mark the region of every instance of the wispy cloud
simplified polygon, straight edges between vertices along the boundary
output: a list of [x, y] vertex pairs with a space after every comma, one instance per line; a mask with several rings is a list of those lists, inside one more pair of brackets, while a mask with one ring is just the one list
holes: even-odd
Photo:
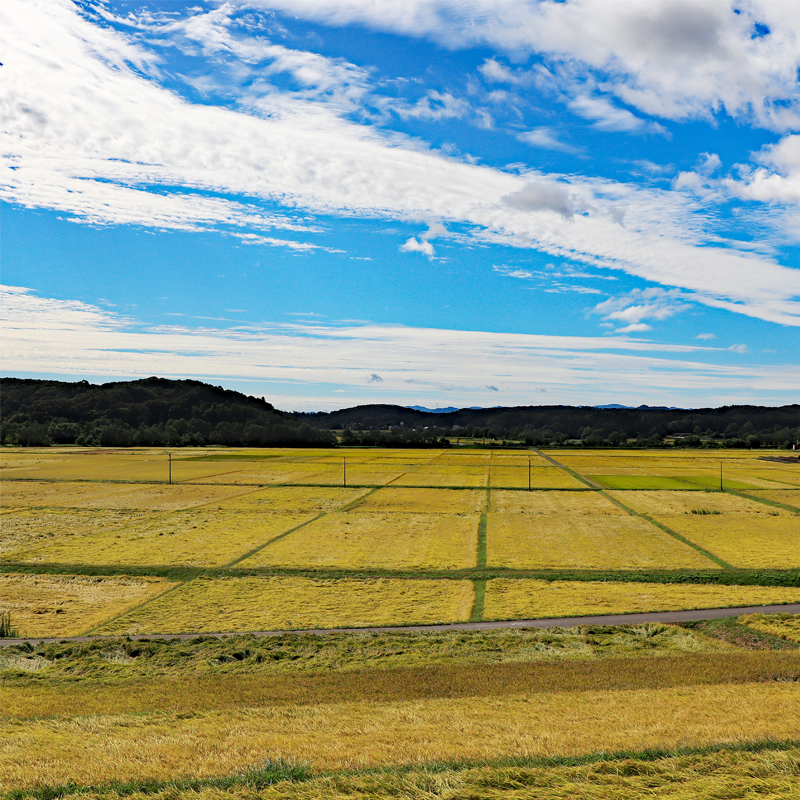
[[[623, 337], [546, 336], [374, 325], [270, 324], [221, 330], [209, 327], [165, 326], [152, 327], [84, 303], [40, 297], [24, 287], [7, 287], [2, 291], [4, 367], [8, 372], [127, 378], [152, 375], [292, 383], [296, 393], [309, 395], [350, 386], [353, 395], [378, 385], [385, 402], [402, 402], [411, 395], [422, 398], [446, 385], [450, 391], [474, 398], [476, 385], [491, 393], [502, 384], [504, 402], [525, 404], [534, 392], [547, 389], [552, 402], [585, 402], [587, 397], [620, 397], [620, 385], [632, 396], [683, 402], [701, 397], [711, 404], [738, 398], [756, 402], [779, 402], [800, 391], [800, 376], [786, 366], [762, 367], [719, 366], [703, 360], [708, 348], [672, 345]], [[375, 364], [392, 364], [390, 372], [376, 373]]]

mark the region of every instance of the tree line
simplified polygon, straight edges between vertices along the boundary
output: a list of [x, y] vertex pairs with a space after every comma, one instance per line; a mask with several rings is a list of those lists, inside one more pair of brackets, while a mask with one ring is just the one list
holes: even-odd
[[86, 381], [72, 382], [7, 378], [0, 379], [2, 398], [2, 420], [0, 424], [0, 442], [5, 445], [31, 446], [72, 445], [118, 447], [133, 446], [198, 446], [211, 445], [242, 446], [333, 446], [334, 436], [278, 410], [262, 399], [192, 380], [171, 380], [152, 377], [147, 379], [93, 385]]

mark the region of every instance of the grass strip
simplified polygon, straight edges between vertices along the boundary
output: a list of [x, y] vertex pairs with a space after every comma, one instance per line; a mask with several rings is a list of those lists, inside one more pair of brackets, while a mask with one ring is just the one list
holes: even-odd
[[474, 622], [478, 622], [482, 621], [485, 601], [486, 581], [484, 580], [476, 580], [473, 581], [475, 593], [475, 598], [471, 615], [470, 621]]
[[352, 580], [378, 578], [449, 580], [486, 580], [494, 578], [534, 579], [547, 581], [630, 582], [665, 584], [691, 584], [800, 587], [800, 569], [763, 569], [695, 570], [689, 569], [667, 570], [543, 570], [494, 567], [485, 569], [469, 568], [460, 570], [426, 571], [411, 570], [322, 568], [318, 569], [267, 566], [259, 567], [216, 567], [212, 568], [175, 566], [89, 565], [70, 563], [7, 563], [0, 565], [0, 574], [55, 575], [73, 575], [113, 577], [161, 577], [176, 581], [186, 581], [197, 578], [296, 576], [329, 580]]
[[482, 513], [480, 517], [477, 536], [477, 554], [476, 561], [478, 570], [487, 568], [487, 530], [488, 518], [486, 513]]

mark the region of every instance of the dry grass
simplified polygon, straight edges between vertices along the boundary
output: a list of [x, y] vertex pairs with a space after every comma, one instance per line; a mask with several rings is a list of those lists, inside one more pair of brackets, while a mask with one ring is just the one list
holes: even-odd
[[767, 737], [794, 739], [800, 735], [800, 686], [792, 683], [752, 683], [622, 691], [594, 691], [473, 698], [456, 698], [379, 703], [365, 702], [226, 710], [184, 714], [165, 709], [159, 713], [10, 721], [3, 736], [7, 743], [0, 757], [0, 778], [7, 789], [38, 784], [91, 783], [148, 778], [165, 779], [180, 775], [205, 776], [226, 774], [278, 756], [302, 759], [321, 769], [468, 759], [493, 759], [512, 753], [518, 756], [558, 755], [748, 740]]
[[800, 587], [717, 586], [709, 585], [559, 581], [548, 582], [529, 579], [496, 579], [487, 582], [485, 598], [484, 619], [525, 619], [660, 611], [705, 608], [746, 606], [800, 602]]
[[791, 568], [800, 566], [800, 518], [795, 514], [775, 509], [774, 516], [737, 515], [729, 514], [703, 516], [690, 514], [670, 515], [653, 515], [653, 517], [720, 558], [737, 567]]
[[11, 611], [13, 624], [23, 636], [66, 636], [77, 635], [166, 590], [171, 585], [166, 579], [152, 578], [62, 576], [5, 574], [0, 577], [3, 610]]
[[469, 514], [483, 511], [486, 501], [486, 493], [482, 491], [392, 487], [378, 490], [367, 497], [353, 509], [359, 512], [403, 512], [433, 514]]
[[468, 581], [387, 579], [329, 580], [294, 577], [247, 577], [243, 578], [198, 579], [99, 629], [99, 633], [121, 634], [134, 633], [228, 631], [354, 627], [461, 621], [469, 618], [474, 596], [473, 584]]
[[800, 509], [800, 490], [757, 490], [748, 492], [751, 496], [762, 498], [770, 501], [785, 504]]
[[693, 509], [713, 512], [768, 516], [772, 514], [773, 509], [763, 504], [726, 493], [714, 492], [646, 491], [614, 491], [609, 494], [640, 513], [655, 514], [682, 514], [691, 513]]
[[800, 615], [794, 614], [753, 614], [740, 617], [740, 622], [758, 631], [800, 643]]
[[603, 568], [624, 569], [647, 568], [700, 568], [717, 566], [700, 554], [642, 519], [629, 516], [605, 516], [550, 514], [521, 514], [489, 513], [488, 518], [487, 541], [487, 565], [515, 568]]
[[558, 491], [538, 492], [528, 492], [493, 490], [491, 502], [493, 511], [500, 513], [517, 514], [579, 515], [604, 516], [626, 516], [626, 512], [595, 491], [575, 492]]
[[453, 487], [471, 487], [478, 488], [487, 486], [488, 476], [488, 469], [483, 468], [479, 471], [472, 467], [466, 467], [445, 471], [443, 467], [438, 472], [418, 470], [406, 473], [396, 479], [393, 485], [400, 486], [412, 486]]
[[313, 515], [282, 512], [250, 513], [208, 507], [201, 509], [184, 511], [161, 515], [121, 529], [104, 530], [95, 533], [78, 530], [72, 536], [55, 538], [17, 550], [14, 555], [16, 560], [32, 562], [99, 564], [108, 565], [169, 565], [220, 566], [266, 542], [271, 538], [305, 521], [313, 519]]
[[134, 509], [158, 511], [180, 510], [222, 501], [254, 490], [223, 486], [159, 485], [136, 485], [100, 483], [54, 482], [41, 483], [33, 482], [15, 482], [3, 480], [0, 501], [3, 507], [26, 508], [46, 507], [96, 509]]
[[331, 513], [273, 543], [242, 563], [244, 567], [267, 565], [304, 568], [337, 567], [345, 568], [434, 569], [464, 568], [476, 565], [479, 515], [386, 513], [365, 513], [350, 511]]

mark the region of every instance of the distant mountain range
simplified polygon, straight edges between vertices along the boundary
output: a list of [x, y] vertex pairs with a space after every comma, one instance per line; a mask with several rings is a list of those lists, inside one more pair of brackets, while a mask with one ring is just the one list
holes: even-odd
[[[451, 413], [462, 410], [460, 407], [431, 408], [416, 405], [412, 406], [404, 406], [406, 408], [427, 413], [433, 413], [440, 414]], [[473, 406], [468, 408], [471, 410], [480, 410], [484, 407], [477, 407]]]

